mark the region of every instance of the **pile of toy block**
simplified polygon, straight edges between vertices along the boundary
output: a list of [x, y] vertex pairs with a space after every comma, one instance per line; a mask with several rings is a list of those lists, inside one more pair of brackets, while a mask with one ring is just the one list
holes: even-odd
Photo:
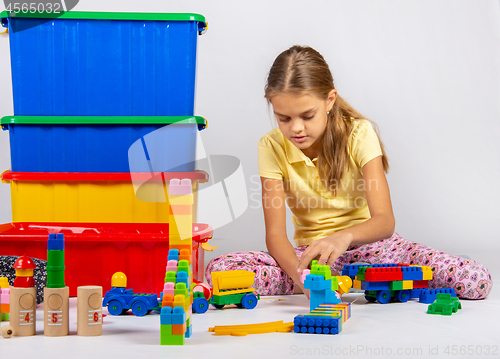
[[337, 292], [341, 294], [348, 292], [351, 283], [347, 284], [343, 277], [332, 276], [331, 271], [328, 265], [317, 265], [317, 261], [312, 261], [311, 270], [302, 271], [301, 280], [304, 284], [304, 288], [310, 290], [310, 313], [306, 315], [299, 315], [294, 318], [294, 332], [298, 333], [325, 334], [339, 334], [342, 329], [342, 324], [350, 317], [351, 313], [350, 303], [341, 303], [340, 296]]
[[193, 293], [191, 288], [192, 280], [192, 209], [193, 199], [191, 181], [187, 179], [172, 179], [168, 191], [168, 196], [170, 204], [169, 227], [169, 250], [164, 287], [162, 295], [162, 307], [160, 317], [160, 345], [183, 345], [185, 338], [190, 338], [192, 331], [191, 319], [192, 313]]
[[420, 302], [427, 303], [431, 303], [435, 300], [438, 293], [448, 293], [452, 296], [457, 297], [454, 289], [449, 288], [433, 289], [429, 289], [429, 281], [433, 279], [432, 268], [425, 266], [389, 263], [389, 264], [357, 265], [345, 265], [341, 274], [352, 277], [353, 283], [353, 288], [356, 289], [364, 290], [366, 299], [372, 302], [378, 301], [379, 303], [386, 304], [393, 298], [401, 302], [405, 302], [411, 299], [418, 298]]

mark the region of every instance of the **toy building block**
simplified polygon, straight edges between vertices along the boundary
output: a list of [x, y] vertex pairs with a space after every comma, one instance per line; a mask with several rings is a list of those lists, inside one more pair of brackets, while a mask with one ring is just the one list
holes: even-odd
[[363, 281], [362, 280], [360, 289], [363, 290], [367, 291], [378, 290], [390, 290], [390, 283], [392, 282], [387, 281], [377, 282], [373, 282]]
[[353, 280], [356, 276], [358, 272], [358, 269], [362, 267], [366, 267], [369, 265], [345, 265], [343, 269], [341, 274], [344, 276], [348, 276]]
[[10, 325], [12, 326], [15, 336], [28, 336], [35, 335], [36, 331], [36, 288], [34, 287], [27, 288], [21, 287], [10, 287]]
[[403, 279], [401, 268], [390, 266], [392, 267], [370, 267], [366, 269], [365, 276], [365, 281], [402, 281]]
[[413, 283], [413, 289], [428, 289], [429, 285], [429, 280], [414, 280]]
[[65, 336], [69, 334], [69, 287], [65, 287], [64, 242], [64, 234], [49, 234], [47, 249], [47, 284], [44, 290], [44, 335], [53, 337], [58, 336]]
[[423, 275], [422, 280], [426, 280], [425, 281], [434, 279], [433, 278], [433, 273], [431, 267], [427, 266], [412, 265], [409, 267], [417, 267], [421, 268]]
[[408, 266], [406, 267], [404, 266], [400, 268], [403, 274], [403, 281], [416, 280], [423, 280], [423, 274], [422, 267], [412, 267]]
[[403, 285], [402, 289], [406, 289], [409, 290], [413, 289], [413, 280], [403, 280]]
[[342, 321], [341, 317], [332, 318], [316, 317], [312, 316], [306, 317], [299, 315], [294, 318], [294, 324], [293, 331], [296, 333], [324, 334], [339, 334], [342, 330]]
[[248, 334], [259, 334], [277, 332], [291, 332], [293, 329], [293, 322], [285, 323], [281, 320], [281, 321], [270, 322], [255, 324], [234, 325], [224, 326], [217, 326], [209, 328], [209, 332], [212, 332], [216, 335], [246, 336]]
[[414, 288], [410, 290], [410, 293], [411, 299], [418, 299], [420, 295], [424, 289], [418, 288]]
[[14, 335], [14, 331], [12, 326], [10, 325], [5, 325], [0, 328], [0, 334], [3, 338], [7, 339], [12, 337]]
[[458, 311], [458, 309], [462, 309], [461, 303], [457, 297], [453, 297], [448, 293], [438, 293], [436, 300], [432, 304], [428, 306], [427, 314], [434, 314], [445, 315], [449, 316]]
[[325, 280], [323, 276], [319, 275], [309, 274], [304, 282], [304, 288], [309, 289], [310, 291], [310, 310], [312, 310], [324, 303], [340, 303], [340, 299], [337, 297], [336, 292], [332, 290], [331, 277], [329, 280]]
[[302, 271], [300, 279], [301, 283], [304, 283], [305, 278], [310, 274], [310, 270], [308, 269], [306, 269]]
[[456, 297], [456, 293], [454, 289], [450, 288], [442, 288], [438, 289], [432, 289], [424, 290], [420, 293], [419, 298], [419, 302], [421, 303], [430, 304], [432, 303], [436, 300], [437, 294], [444, 293], [450, 294], [451, 297]]
[[169, 218], [169, 245], [191, 245], [192, 239], [192, 215], [191, 211], [193, 202], [193, 198], [191, 181], [188, 179], [171, 179], [168, 191], [168, 197], [170, 205]]
[[0, 277], [0, 322], [9, 320], [10, 306], [10, 290], [8, 281], [6, 277]]
[[100, 336], [102, 333], [102, 286], [81, 286], [77, 288], [77, 335], [82, 336]]
[[177, 263], [179, 260], [179, 250], [177, 249], [170, 249], [168, 253], [168, 261], [173, 260], [175, 260]]
[[393, 291], [400, 290], [404, 289], [403, 288], [403, 281], [390, 281], [392, 282], [388, 282], [389, 286], [389, 289]]

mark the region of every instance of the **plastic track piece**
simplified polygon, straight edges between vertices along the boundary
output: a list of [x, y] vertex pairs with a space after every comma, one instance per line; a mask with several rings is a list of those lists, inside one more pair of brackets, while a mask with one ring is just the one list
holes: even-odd
[[259, 334], [277, 332], [289, 332], [293, 330], [293, 322], [285, 323], [281, 320], [281, 321], [261, 323], [257, 324], [236, 325], [232, 326], [217, 326], [209, 328], [209, 332], [214, 332], [215, 335], [224, 335], [243, 336], [249, 334]]

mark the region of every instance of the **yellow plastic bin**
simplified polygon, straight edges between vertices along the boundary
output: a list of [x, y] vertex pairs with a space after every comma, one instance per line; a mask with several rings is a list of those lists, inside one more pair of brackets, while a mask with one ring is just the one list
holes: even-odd
[[2, 182], [11, 184], [12, 222], [83, 222], [106, 223], [168, 223], [169, 211], [167, 188], [170, 179], [177, 178], [188, 178], [192, 180], [194, 197], [193, 210], [193, 221], [195, 221], [198, 182], [202, 183], [208, 181], [208, 173], [201, 171], [174, 173], [53, 173], [18, 172], [5, 171], [1, 176]]

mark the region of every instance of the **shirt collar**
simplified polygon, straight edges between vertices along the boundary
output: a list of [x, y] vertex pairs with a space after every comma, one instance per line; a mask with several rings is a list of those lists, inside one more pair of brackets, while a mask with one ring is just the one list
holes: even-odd
[[300, 161], [307, 163], [305, 164], [312, 167], [316, 167], [314, 163], [317, 162], [317, 157], [312, 160], [308, 157], [299, 149], [295, 146], [284, 136], [283, 137], [285, 145], [285, 154], [287, 158], [287, 161], [291, 164], [297, 162], [302, 162]]

